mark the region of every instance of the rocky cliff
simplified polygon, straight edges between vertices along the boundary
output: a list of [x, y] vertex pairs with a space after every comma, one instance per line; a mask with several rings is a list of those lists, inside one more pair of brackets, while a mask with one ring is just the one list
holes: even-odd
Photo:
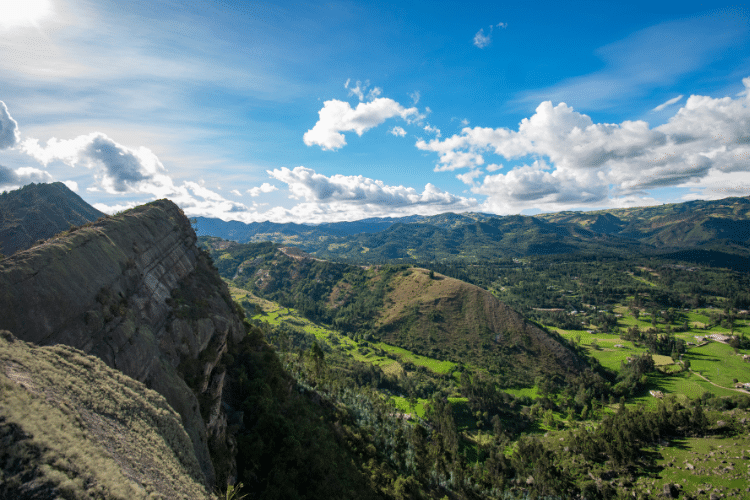
[[161, 394], [179, 415], [191, 441], [202, 475], [201, 481], [210, 488], [234, 475], [230, 461], [223, 460], [222, 470], [214, 470], [211, 455], [232, 456], [234, 444], [226, 432], [226, 417], [222, 408], [224, 370], [221, 360], [229, 344], [243, 339], [244, 328], [234, 309], [228, 290], [210, 264], [210, 257], [195, 246], [196, 238], [188, 220], [177, 206], [168, 200], [159, 200], [67, 233], [0, 261], [0, 329], [7, 329], [20, 339], [40, 345], [66, 344], [99, 358], [108, 365], [141, 382]]

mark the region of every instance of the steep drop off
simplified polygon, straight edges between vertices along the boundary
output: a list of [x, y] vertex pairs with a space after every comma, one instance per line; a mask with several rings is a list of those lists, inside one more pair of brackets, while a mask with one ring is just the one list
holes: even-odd
[[210, 258], [195, 246], [196, 238], [188, 220], [177, 206], [167, 200], [159, 200], [60, 236], [0, 261], [0, 329], [7, 329], [20, 339], [40, 345], [65, 344], [102, 359], [106, 364], [141, 382], [161, 394], [179, 415], [191, 441], [202, 475], [200, 479], [208, 488], [235, 475], [232, 461], [222, 460], [223, 470], [215, 471], [210, 456], [232, 456], [236, 445], [226, 432], [227, 418], [222, 407], [225, 370], [220, 362], [228, 344], [242, 340], [244, 328], [234, 309], [226, 287], [210, 265]]

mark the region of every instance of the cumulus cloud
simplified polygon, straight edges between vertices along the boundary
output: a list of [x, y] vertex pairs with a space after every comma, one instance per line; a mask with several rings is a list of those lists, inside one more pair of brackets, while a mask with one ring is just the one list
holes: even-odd
[[300, 166], [293, 169], [284, 168], [268, 171], [270, 176], [288, 185], [291, 197], [333, 211], [345, 213], [347, 208], [366, 208], [374, 213], [384, 213], [403, 212], [404, 207], [428, 211], [465, 210], [477, 205], [476, 200], [456, 196], [441, 190], [429, 182], [421, 193], [410, 187], [387, 185], [381, 181], [359, 176], [346, 176], [338, 174], [330, 177], [317, 173], [311, 169]]
[[278, 187], [274, 186], [269, 183], [264, 183], [260, 186], [257, 186], [252, 188], [247, 191], [251, 197], [258, 197], [262, 193], [269, 193], [278, 190]]
[[416, 105], [419, 101], [421, 97], [420, 93], [419, 91], [415, 91], [412, 93], [407, 95], [412, 99], [413, 105]]
[[683, 97], [683, 95], [680, 95], [676, 97], [671, 99], [670, 99], [663, 103], [655, 107], [652, 111], [655, 112], [661, 111], [667, 107], [672, 105], [680, 101]]
[[11, 168], [0, 165], [0, 186], [21, 186], [33, 182], [51, 182], [53, 179], [51, 175], [46, 171], [30, 167], [24, 167], [13, 170]]
[[[472, 192], [489, 196], [487, 205], [495, 210], [521, 206], [532, 201], [548, 207], [576, 206], [646, 195], [649, 189], [684, 186], [719, 172], [750, 171], [750, 100], [749, 96], [716, 98], [693, 95], [666, 124], [651, 128], [646, 121], [624, 121], [618, 124], [594, 123], [590, 117], [563, 103], [553, 106], [550, 101], [542, 102], [532, 117], [523, 119], [516, 130], [501, 128], [465, 127], [461, 132], [443, 140], [417, 141], [416, 147], [439, 155], [435, 171], [468, 169], [472, 172], [485, 163], [487, 156], [496, 155], [509, 160], [530, 161], [505, 172], [486, 176], [481, 183], [475, 183], [475, 176], [462, 174], [459, 178], [472, 186]], [[750, 78], [742, 81], [750, 89]]]
[[9, 114], [7, 107], [3, 101], [0, 101], [0, 150], [11, 148], [17, 145], [19, 141], [19, 132], [17, 123]]
[[349, 103], [335, 99], [324, 102], [324, 106], [319, 112], [319, 119], [315, 126], [304, 134], [303, 139], [307, 146], [318, 145], [324, 150], [335, 150], [347, 145], [343, 132], [354, 131], [359, 137], [366, 131], [379, 125], [389, 118], [398, 117], [408, 121], [420, 117], [417, 108], [405, 108], [393, 99], [380, 97], [368, 102], [360, 102], [356, 108], [352, 108]]
[[56, 159], [72, 167], [83, 166], [94, 171], [97, 187], [109, 193], [144, 193], [165, 194], [173, 189], [173, 183], [162, 164], [153, 152], [147, 148], [131, 149], [115, 142], [104, 134], [98, 132], [66, 140], [50, 139], [43, 147], [37, 139], [26, 139], [21, 146], [24, 151], [45, 165]]
[[395, 126], [388, 132], [393, 135], [401, 137], [403, 137], [407, 134], [406, 130], [399, 126]]

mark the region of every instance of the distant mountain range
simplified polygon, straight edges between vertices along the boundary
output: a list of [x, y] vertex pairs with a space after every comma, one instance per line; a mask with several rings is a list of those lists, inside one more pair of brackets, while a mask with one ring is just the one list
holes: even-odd
[[197, 234], [214, 236], [243, 243], [269, 241], [296, 246], [320, 258], [353, 262], [408, 262], [483, 261], [539, 255], [580, 253], [595, 255], [611, 255], [634, 254], [672, 256], [676, 258], [720, 263], [726, 261], [740, 267], [745, 266], [750, 255], [750, 198], [727, 198], [714, 201], [694, 201], [677, 204], [586, 212], [564, 212], [531, 216], [499, 216], [475, 213], [459, 214], [447, 213], [434, 216], [412, 216], [401, 218], [375, 218], [358, 221], [310, 225], [291, 223], [245, 223], [197, 217]]
[[17, 190], [0, 194], [0, 253], [7, 255], [29, 248], [38, 240], [46, 239], [73, 226], [77, 226], [94, 221], [106, 215], [88, 204], [64, 184], [57, 182], [49, 184], [29, 184]]

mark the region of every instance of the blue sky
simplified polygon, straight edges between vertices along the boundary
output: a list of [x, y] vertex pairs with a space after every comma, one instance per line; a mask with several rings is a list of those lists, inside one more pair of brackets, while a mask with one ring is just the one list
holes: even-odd
[[531, 213], [630, 206], [750, 195], [750, 9], [743, 5], [708, 2], [389, 2], [267, 3], [232, 1], [170, 1], [0, 0], [0, 191], [32, 182], [63, 181], [100, 210], [112, 212], [161, 197], [173, 198], [188, 214], [240, 220], [313, 222], [448, 212]]

